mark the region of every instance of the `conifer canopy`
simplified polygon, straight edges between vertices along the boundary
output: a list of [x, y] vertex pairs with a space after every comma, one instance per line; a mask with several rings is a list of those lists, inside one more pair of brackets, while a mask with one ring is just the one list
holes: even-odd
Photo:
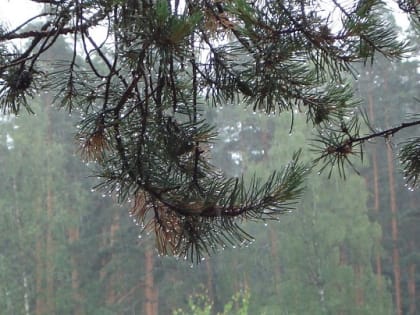
[[[376, 137], [388, 138], [400, 130], [420, 124], [418, 114], [398, 123], [394, 128], [379, 131], [369, 124], [369, 117], [359, 110], [364, 101], [356, 99], [349, 78], [356, 75], [354, 68], [355, 63], [370, 63], [379, 54], [393, 61], [409, 56], [413, 47], [399, 36], [397, 28], [392, 22], [387, 4], [379, 0], [331, 1], [162, 0], [31, 0], [44, 5], [42, 11], [14, 29], [0, 23], [0, 107], [3, 115], [17, 114], [24, 110], [31, 112], [31, 98], [42, 92], [52, 93], [55, 106], [81, 115], [77, 138], [83, 160], [96, 162], [102, 188], [118, 197], [120, 202], [131, 201], [130, 215], [146, 229], [156, 234], [157, 247], [161, 253], [189, 258], [195, 261], [226, 244], [242, 244], [253, 239], [240, 225], [242, 219], [262, 220], [277, 219], [281, 213], [290, 211], [302, 192], [305, 175], [314, 167], [331, 173], [334, 166], [343, 177], [351, 156], [362, 155], [364, 143]], [[255, 176], [248, 183], [242, 178], [228, 178], [211, 162], [212, 143], [217, 137], [216, 129], [204, 119], [203, 112], [206, 106], [228, 106], [237, 103], [268, 114], [306, 115], [307, 121], [318, 132], [310, 144], [318, 155], [310, 166], [299, 162], [299, 151], [281, 168], [264, 181]], [[418, 187], [420, 170], [420, 137], [415, 135], [402, 145], [401, 158], [408, 184]], [[397, 1], [398, 7], [410, 18], [412, 30], [420, 32], [420, 6], [417, 0]], [[49, 50], [61, 39], [66, 41], [72, 53], [58, 62], [49, 61]], [[367, 134], [360, 133], [362, 125], [370, 128]], [[16, 40], [24, 40], [23, 48], [17, 48]]]

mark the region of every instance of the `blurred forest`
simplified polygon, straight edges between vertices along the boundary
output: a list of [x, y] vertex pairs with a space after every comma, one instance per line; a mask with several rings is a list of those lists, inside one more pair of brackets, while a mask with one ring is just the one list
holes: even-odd
[[[420, 314], [420, 243], [418, 227], [420, 223], [420, 194], [405, 187], [392, 151], [397, 150], [398, 138], [368, 146], [370, 150], [364, 153], [364, 164], [356, 164], [361, 176], [350, 170], [346, 180], [314, 173], [308, 180], [305, 196], [292, 213], [284, 215], [279, 222], [270, 222], [265, 226], [244, 222], [257, 241], [243, 248], [228, 248], [205, 259], [198, 265], [168, 257], [159, 257], [154, 249], [153, 238], [141, 233], [142, 227], [131, 220], [128, 211], [130, 205], [118, 205], [106, 191], [95, 191], [96, 178], [87, 176], [96, 165], [82, 163], [76, 151], [74, 133], [79, 117], [55, 110], [51, 105], [54, 101], [47, 93], [36, 98], [35, 117], [23, 112], [19, 117], [2, 117], [0, 125], [0, 210], [0, 314], [121, 315], [192, 314], [264, 314], [268, 315], [287, 314]], [[230, 175], [238, 176], [244, 172], [266, 176], [300, 147], [312, 136], [302, 116], [295, 112], [293, 131], [289, 134], [290, 116], [273, 117], [257, 114], [239, 105], [228, 105], [223, 108], [209, 108], [206, 119], [219, 126], [219, 141], [215, 143], [213, 159]], [[378, 57], [373, 66], [360, 67], [356, 86], [376, 127], [387, 128], [408, 114], [418, 113], [419, 109], [413, 99], [420, 98], [418, 64], [415, 60], [390, 63]], [[57, 48], [56, 54], [62, 59], [66, 52]], [[311, 159], [311, 149], [306, 148], [305, 159]]]

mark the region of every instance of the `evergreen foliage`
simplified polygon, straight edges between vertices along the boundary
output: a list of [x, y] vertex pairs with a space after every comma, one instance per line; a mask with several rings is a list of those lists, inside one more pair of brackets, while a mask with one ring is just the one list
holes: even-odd
[[[52, 314], [54, 310], [37, 307], [43, 303], [52, 304], [56, 314], [172, 314], [176, 311], [187, 314], [202, 311], [235, 314], [242, 312], [271, 315], [298, 313], [325, 314], [325, 307], [333, 313], [341, 311], [351, 314], [393, 314], [392, 299], [391, 231], [386, 220], [387, 209], [384, 201], [381, 216], [382, 233], [371, 212], [367, 218], [366, 185], [372, 176], [367, 176], [366, 181], [350, 173], [345, 183], [336, 178], [328, 180], [323, 176], [309, 176], [304, 195], [297, 211], [282, 216], [281, 221], [266, 224], [245, 223], [244, 228], [257, 238], [254, 245], [239, 249], [226, 248], [222, 255], [214, 255], [191, 268], [191, 264], [165, 257], [157, 257], [152, 248], [153, 238], [144, 233], [141, 238], [134, 237], [139, 231], [126, 214], [114, 206], [110, 197], [89, 191], [94, 179], [85, 177], [86, 167], [73, 156], [72, 122], [79, 118], [53, 112], [45, 99], [34, 107], [37, 117], [23, 114], [1, 125], [1, 173], [4, 180], [1, 185], [0, 257], [3, 263], [0, 268], [0, 314], [25, 313], [26, 304], [30, 314]], [[256, 172], [265, 179], [278, 167], [279, 161], [291, 159], [294, 150], [305, 144], [304, 117], [296, 117], [293, 135], [288, 136], [290, 124], [286, 116], [272, 117], [245, 111], [239, 105], [222, 109], [216, 108], [206, 117], [210, 123], [217, 121], [221, 141], [213, 148], [220, 162], [229, 160], [219, 156], [242, 156], [242, 163], [216, 164], [229, 170], [232, 164], [237, 166], [236, 174], [246, 171], [249, 181]], [[404, 281], [412, 281], [405, 267], [418, 263], [418, 253], [410, 244], [416, 245], [418, 195], [410, 192], [399, 181], [400, 210], [406, 209], [399, 244]], [[48, 217], [46, 205], [48, 177], [54, 179], [52, 194], [55, 205], [53, 215]], [[15, 223], [15, 203], [23, 205], [21, 230]], [[384, 273], [378, 273], [373, 261], [378, 250], [384, 262]], [[16, 199], [9, 178], [18, 180]], [[45, 151], [51, 151], [49, 168], [45, 168]], [[46, 239], [51, 231], [54, 242], [48, 250]], [[47, 291], [46, 280], [53, 283], [53, 293]], [[384, 180], [382, 199], [389, 195]], [[300, 158], [305, 161], [311, 158], [304, 150]], [[408, 310], [411, 295], [404, 290]], [[147, 307], [151, 303], [158, 305], [154, 312]], [[151, 286], [157, 295], [146, 295]], [[152, 257], [151, 269], [147, 269], [148, 257]], [[375, 240], [382, 237], [384, 249]], [[246, 300], [237, 297], [244, 297], [241, 292], [250, 293]], [[324, 288], [323, 301], [319, 292], [320, 286]], [[374, 285], [379, 277], [383, 287]], [[151, 273], [155, 282], [146, 282]], [[30, 285], [25, 287], [24, 272]], [[7, 134], [14, 140], [12, 149]], [[377, 96], [388, 97], [384, 91]], [[377, 115], [384, 111], [379, 106]], [[47, 109], [51, 116], [44, 114]]]
[[[396, 134], [385, 143], [378, 143], [367, 151], [367, 155], [371, 157], [370, 168], [362, 171], [368, 181], [371, 197], [370, 208], [371, 206], [370, 217], [382, 226], [383, 234], [381, 241], [385, 250], [381, 253], [382, 274], [391, 278], [395, 309], [395, 313], [410, 314], [415, 314], [419, 306], [418, 292], [412, 290], [412, 286], [418, 284], [418, 275], [412, 268], [419, 263], [419, 255], [420, 249], [418, 240], [419, 206], [420, 199], [413, 182], [407, 182], [404, 172], [405, 163], [399, 163], [402, 159], [395, 161], [391, 155], [378, 153], [390, 150], [397, 152], [407, 152], [404, 148], [404, 143], [414, 141], [420, 127], [416, 126]], [[356, 85], [361, 97], [368, 100], [371, 111], [371, 124], [378, 130], [386, 130], [392, 122], [402, 117], [407, 117], [414, 121], [418, 111], [418, 102], [413, 103], [412, 99], [419, 99], [420, 93], [418, 86], [420, 75], [417, 70], [419, 60], [413, 59], [395, 63], [391, 63], [382, 58], [377, 58], [373, 66], [360, 70], [360, 77]], [[400, 285], [400, 310], [396, 309], [397, 294], [396, 285]], [[400, 279], [395, 276], [394, 266], [399, 263]], [[393, 257], [396, 251], [400, 257], [399, 262]], [[390, 173], [395, 177], [395, 184], [391, 182]], [[387, 106], [398, 102], [399, 106]], [[398, 213], [393, 213], [393, 209]]]
[[[355, 97], [347, 79], [349, 74], [355, 74], [354, 63], [371, 63], [374, 57], [381, 55], [391, 60], [401, 59], [410, 48], [407, 42], [399, 40], [396, 28], [387, 19], [386, 5], [381, 1], [372, 0], [343, 3], [333, 0], [330, 4], [338, 16], [333, 18], [317, 1], [301, 1], [189, 0], [185, 1], [149, 0], [33, 1], [45, 4], [44, 11], [15, 29], [0, 28], [0, 105], [4, 114], [18, 114], [22, 108], [32, 112], [29, 98], [45, 89], [53, 94], [56, 105], [82, 114], [78, 136], [82, 158], [97, 162], [97, 176], [103, 179], [99, 187], [111, 194], [116, 194], [120, 202], [131, 201], [133, 205], [130, 213], [142, 225], [156, 234], [158, 249], [163, 253], [200, 260], [203, 253], [209, 253], [228, 243], [242, 244], [252, 238], [239, 225], [241, 219], [268, 220], [288, 211], [302, 192], [302, 183], [309, 168], [299, 161], [299, 153], [294, 154], [290, 163], [276, 171], [263, 182], [256, 177], [248, 184], [241, 178], [227, 178], [211, 162], [211, 147], [216, 138], [214, 127], [203, 119], [203, 107], [209, 103], [220, 107], [240, 101], [257, 111], [276, 114], [288, 111], [293, 116], [300, 112], [306, 113], [307, 122], [319, 130], [314, 149], [319, 155], [313, 162], [331, 170], [336, 166], [342, 176], [352, 155], [362, 155], [364, 143], [373, 137], [389, 137], [401, 129], [420, 124], [418, 120], [402, 123], [401, 127], [363, 135]], [[410, 141], [401, 152], [407, 178], [413, 186], [418, 183], [418, 147]], [[73, 52], [64, 60], [49, 62], [48, 53], [55, 42], [67, 35]], [[418, 2], [414, 0], [398, 1], [400, 8], [418, 23]], [[106, 38], [100, 41], [91, 34], [95, 26], [106, 29]], [[15, 39], [27, 39], [27, 44], [21, 51], [12, 45]]]

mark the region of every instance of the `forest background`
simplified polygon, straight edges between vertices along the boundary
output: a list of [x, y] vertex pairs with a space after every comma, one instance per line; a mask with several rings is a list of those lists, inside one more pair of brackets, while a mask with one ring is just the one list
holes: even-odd
[[[393, 154], [398, 138], [385, 142], [378, 140], [365, 154], [363, 165], [357, 165], [360, 176], [350, 170], [346, 180], [314, 174], [307, 180], [305, 196], [292, 213], [283, 216], [280, 221], [261, 226], [249, 222], [245, 223], [257, 241], [243, 248], [230, 248], [205, 259], [198, 265], [168, 257], [159, 257], [154, 249], [153, 238], [141, 232], [141, 228], [129, 217], [127, 204], [118, 206], [106, 192], [92, 190], [96, 180], [85, 176], [94, 165], [80, 162], [74, 144], [74, 126], [78, 120], [76, 112], [70, 116], [51, 107], [52, 98], [44, 93], [35, 101], [36, 118], [23, 113], [18, 117], [2, 117], [0, 125], [0, 170], [1, 174], [0, 191], [0, 314], [217, 314], [416, 314], [420, 309], [420, 242], [418, 234], [420, 196], [406, 188]], [[207, 120], [219, 125], [219, 141], [214, 144], [214, 161], [230, 175], [237, 176], [246, 170], [264, 177], [277, 167], [277, 161], [287, 159], [312, 136], [302, 117], [297, 117], [292, 135], [287, 133], [291, 117], [265, 117], [237, 105], [207, 109]], [[358, 80], [354, 83], [376, 125], [385, 129], [394, 121], [418, 111], [412, 101], [420, 96], [416, 86], [420, 80], [417, 60], [390, 63], [378, 57], [373, 66], [360, 67]], [[61, 57], [67, 53], [64, 45], [57, 45], [54, 53]], [[304, 152], [306, 160], [311, 158], [310, 148]]]

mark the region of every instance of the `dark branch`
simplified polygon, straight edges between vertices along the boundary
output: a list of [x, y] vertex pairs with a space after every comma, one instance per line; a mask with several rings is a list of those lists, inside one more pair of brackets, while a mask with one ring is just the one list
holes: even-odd
[[346, 144], [347, 145], [349, 144], [362, 143], [369, 140], [374, 138], [381, 137], [387, 138], [402, 130], [403, 129], [414, 126], [419, 125], [420, 125], [420, 120], [415, 120], [417, 121], [402, 123], [401, 125], [391, 128], [378, 132], [374, 133], [361, 137], [354, 138], [350, 138]]

